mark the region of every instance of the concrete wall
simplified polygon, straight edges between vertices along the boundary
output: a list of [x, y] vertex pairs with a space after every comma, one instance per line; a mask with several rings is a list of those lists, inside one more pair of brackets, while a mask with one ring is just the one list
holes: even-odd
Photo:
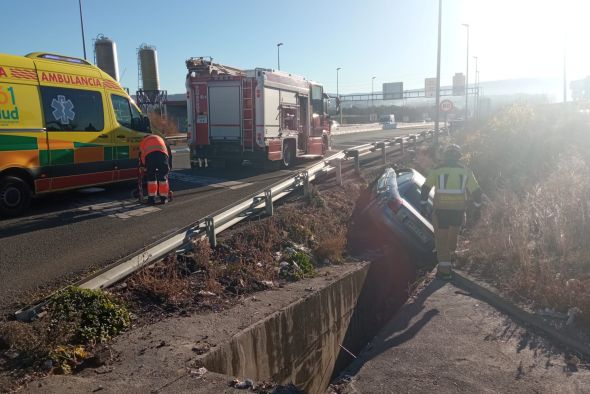
[[349, 323], [356, 309], [359, 297], [365, 284], [370, 265], [366, 264], [318, 292], [311, 292], [308, 297], [292, 304], [287, 307], [239, 333], [228, 343], [215, 349], [203, 361], [205, 367], [212, 371], [242, 378], [272, 381], [280, 383], [292, 383], [309, 393], [322, 393], [330, 382], [337, 357], [341, 350], [340, 345], [349, 331]]

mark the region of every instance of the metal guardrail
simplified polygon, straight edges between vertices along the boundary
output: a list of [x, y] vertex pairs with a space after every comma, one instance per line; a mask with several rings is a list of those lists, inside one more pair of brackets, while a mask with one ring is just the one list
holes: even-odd
[[[310, 183], [318, 177], [336, 170], [336, 182], [342, 185], [342, 162], [348, 160], [354, 160], [354, 167], [356, 171], [360, 171], [360, 157], [373, 153], [381, 149], [381, 160], [385, 165], [387, 158], [387, 149], [393, 148], [398, 152], [403, 153], [409, 144], [414, 146], [420, 141], [424, 141], [433, 134], [432, 130], [423, 132], [362, 145], [336, 153], [316, 163], [288, 178], [278, 182], [253, 195], [235, 203], [197, 221], [174, 234], [153, 244], [129, 257], [116, 263], [73, 285], [89, 289], [104, 289], [128, 276], [142, 267], [153, 263], [174, 251], [186, 250], [194, 240], [208, 238], [212, 246], [217, 245], [217, 235], [224, 230], [252, 216], [261, 214], [272, 215], [274, 210], [273, 203], [301, 187], [304, 191], [305, 196], [310, 192]], [[26, 321], [33, 319], [41, 308], [47, 303], [49, 297], [40, 303], [32, 307], [15, 312], [15, 318]]]

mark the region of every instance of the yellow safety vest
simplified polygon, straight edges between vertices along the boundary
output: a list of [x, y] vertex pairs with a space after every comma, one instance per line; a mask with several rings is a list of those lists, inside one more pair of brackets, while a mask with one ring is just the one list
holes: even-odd
[[467, 198], [466, 192], [473, 193], [479, 190], [479, 185], [474, 176], [472, 171], [460, 165], [456, 166], [444, 166], [433, 169], [429, 174], [424, 184], [430, 188], [435, 187], [434, 208], [435, 209], [465, 210]]

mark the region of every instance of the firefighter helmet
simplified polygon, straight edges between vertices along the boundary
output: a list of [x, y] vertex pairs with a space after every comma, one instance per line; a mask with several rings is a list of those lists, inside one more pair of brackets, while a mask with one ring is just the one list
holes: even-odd
[[444, 156], [446, 160], [459, 161], [462, 155], [461, 147], [460, 146], [455, 144], [450, 144], [452, 145], [447, 146], [444, 153]]

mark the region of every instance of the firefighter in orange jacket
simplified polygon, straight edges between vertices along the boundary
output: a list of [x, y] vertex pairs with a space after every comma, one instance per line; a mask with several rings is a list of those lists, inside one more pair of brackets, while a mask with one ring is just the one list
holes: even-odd
[[168, 174], [171, 168], [171, 152], [164, 139], [158, 135], [150, 134], [143, 138], [140, 144], [140, 150], [139, 154], [140, 164], [146, 168], [148, 204], [155, 204], [155, 199], [158, 195], [162, 204], [166, 204], [170, 189], [168, 181]]

